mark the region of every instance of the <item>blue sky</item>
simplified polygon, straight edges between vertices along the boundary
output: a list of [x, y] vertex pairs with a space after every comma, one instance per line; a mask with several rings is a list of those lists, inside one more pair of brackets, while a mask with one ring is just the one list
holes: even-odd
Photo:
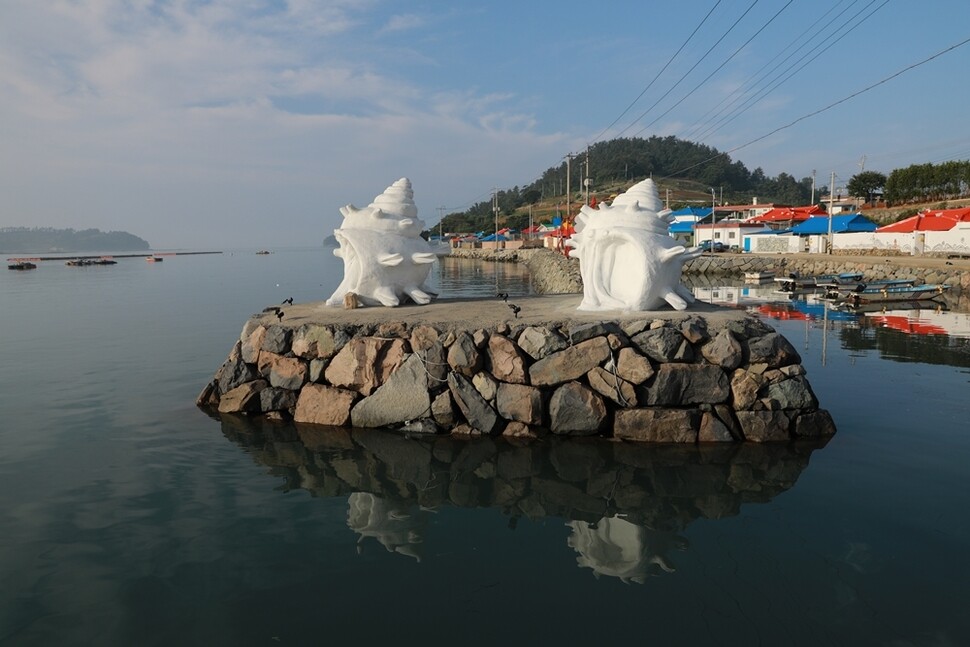
[[[807, 116], [970, 38], [970, 4], [964, 0], [683, 0], [672, 2], [466, 2], [319, 1], [7, 0], [0, 2], [0, 226], [44, 226], [125, 230], [147, 239], [156, 248], [228, 248], [317, 244], [340, 223], [339, 206], [364, 205], [400, 176], [412, 179], [420, 216], [432, 226], [441, 205], [455, 211], [488, 197], [492, 188], [527, 184], [568, 153], [613, 136], [673, 135], [716, 147], [752, 169], [808, 177], [816, 169], [820, 186], [835, 172], [837, 188], [862, 168], [885, 172], [914, 163], [970, 158], [970, 137], [965, 106], [970, 104], [970, 44], [961, 46], [815, 116]], [[751, 97], [751, 105], [723, 125], [712, 127]]]

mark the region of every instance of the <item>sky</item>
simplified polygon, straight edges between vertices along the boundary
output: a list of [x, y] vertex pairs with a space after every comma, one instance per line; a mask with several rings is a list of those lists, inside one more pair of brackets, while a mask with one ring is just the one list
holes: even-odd
[[910, 164], [970, 158], [970, 82], [970, 2], [959, 0], [679, 0], [675, 2], [482, 2], [359, 0], [1, 0], [0, 5], [0, 225], [129, 231], [149, 241], [154, 249], [232, 249], [318, 245], [339, 225], [341, 205], [364, 206], [401, 176], [411, 179], [420, 216], [431, 228], [443, 214], [489, 199], [492, 190], [527, 185], [571, 153], [612, 137], [675, 136], [717, 148], [751, 169], [803, 178], [816, 173], [818, 186], [827, 186], [834, 171], [837, 190], [863, 169], [887, 173]]

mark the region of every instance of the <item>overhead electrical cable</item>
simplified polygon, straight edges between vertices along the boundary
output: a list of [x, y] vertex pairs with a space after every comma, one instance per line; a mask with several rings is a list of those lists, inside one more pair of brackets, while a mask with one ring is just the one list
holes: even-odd
[[669, 179], [716, 159], [743, 149], [791, 127], [803, 121], [827, 111], [888, 82], [910, 71], [963, 46], [970, 43], [970, 37], [935, 53], [922, 60], [912, 64], [870, 85], [814, 111], [806, 114], [792, 121], [750, 141], [686, 167], [659, 179]]
[[[706, 127], [739, 101], [749, 92], [759, 85], [762, 80], [783, 65], [800, 51], [811, 45], [820, 32], [833, 22], [839, 19], [843, 13], [860, 0], [852, 0], [849, 6], [844, 9], [829, 21], [823, 24], [829, 14], [845, 0], [839, 1], [823, 14], [803, 32], [801, 37], [792, 41], [776, 55], [769, 58], [765, 64], [738, 87], [700, 117], [690, 129], [679, 137], [683, 139], [692, 139], [694, 134]], [[783, 54], [794, 47], [794, 51], [782, 58]]]
[[[764, 88], [749, 98], [741, 105], [702, 132], [695, 135], [696, 139], [710, 136], [751, 108], [835, 45], [859, 27], [887, 4], [890, 0], [884, 0], [881, 4], [860, 20], [856, 24], [849, 26], [850, 22], [839, 30], [846, 29], [841, 33], [835, 32], [833, 40], [823, 48], [816, 50], [810, 58], [808, 53], [774, 78], [770, 87]], [[872, 0], [851, 18], [851, 22], [878, 0]], [[783, 78], [778, 78], [787, 73]]]
[[707, 58], [710, 54], [733, 30], [753, 8], [759, 0], [755, 0], [745, 11], [728, 29], [701, 57], [688, 71], [651, 106], [625, 128], [613, 137], [619, 137], [628, 130], [634, 126], [669, 95], [682, 82], [688, 77], [699, 64]]
[[634, 136], [639, 134], [653, 125], [688, 98], [708, 81], [747, 46], [759, 35], [786, 9], [791, 5], [794, 0], [788, 0], [788, 2], [780, 9], [746, 41], [706, 77], [685, 95], [671, 106], [663, 113], [639, 130]]
[[618, 117], [593, 139], [591, 143], [595, 143], [599, 141], [606, 132], [622, 119], [627, 113], [644, 95], [649, 90], [692, 39], [699, 29], [703, 26], [714, 11], [720, 4], [722, 0], [717, 1], [676, 52], [674, 53], [663, 67], [640, 93]]

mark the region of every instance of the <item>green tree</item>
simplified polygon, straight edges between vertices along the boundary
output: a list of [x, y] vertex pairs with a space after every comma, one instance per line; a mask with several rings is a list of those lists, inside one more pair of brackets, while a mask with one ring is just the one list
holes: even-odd
[[864, 171], [853, 176], [848, 183], [847, 188], [850, 195], [856, 197], [864, 197], [867, 202], [871, 202], [874, 193], [886, 186], [887, 178], [884, 174], [874, 171]]

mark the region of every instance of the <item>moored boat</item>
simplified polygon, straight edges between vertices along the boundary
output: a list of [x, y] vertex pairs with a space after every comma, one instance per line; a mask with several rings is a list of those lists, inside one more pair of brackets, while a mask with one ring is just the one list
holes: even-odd
[[156, 256], [149, 256], [144, 259], [148, 262], [152, 262], [153, 263], [158, 262], [162, 262], [163, 258]]
[[7, 259], [11, 262], [8, 265], [8, 269], [13, 270], [27, 270], [34, 269], [38, 266], [30, 259], [13, 258], [15, 259]]
[[848, 272], [847, 273], [801, 276], [795, 273], [790, 274], [786, 277], [775, 277], [774, 281], [779, 284], [779, 290], [783, 292], [794, 292], [800, 290], [814, 290], [832, 284], [839, 285], [856, 284], [863, 279], [863, 273]]
[[841, 293], [841, 298], [847, 306], [853, 307], [863, 304], [890, 302], [911, 302], [936, 299], [949, 290], [950, 286], [946, 284], [921, 284], [923, 285], [879, 286], [867, 287]]

